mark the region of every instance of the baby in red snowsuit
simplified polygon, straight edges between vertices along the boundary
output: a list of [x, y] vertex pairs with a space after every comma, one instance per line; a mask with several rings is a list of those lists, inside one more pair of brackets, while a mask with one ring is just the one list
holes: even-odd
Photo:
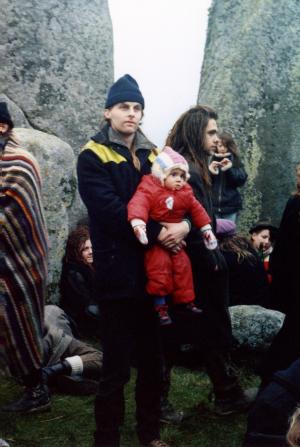
[[[203, 207], [194, 196], [191, 186], [187, 182], [189, 175], [189, 169], [188, 164], [182, 156], [169, 147], [165, 147], [155, 160], [152, 166], [152, 174], [144, 175], [134, 195], [128, 205], [128, 219], [131, 224], [138, 239], [144, 244], [148, 243], [146, 232], [146, 222], [150, 218], [158, 222], [177, 223], [182, 221], [186, 215], [190, 216], [195, 227], [201, 229], [207, 249], [216, 248], [217, 242], [210, 225], [211, 220]], [[155, 307], [158, 312], [161, 325], [171, 324], [166, 301], [167, 296], [171, 296], [173, 303], [184, 305], [189, 310], [200, 313], [202, 311], [193, 304], [195, 298], [191, 264], [188, 256], [183, 248], [177, 253], [166, 250], [161, 244], [154, 244], [145, 254], [145, 266], [147, 278], [146, 290], [154, 299]]]

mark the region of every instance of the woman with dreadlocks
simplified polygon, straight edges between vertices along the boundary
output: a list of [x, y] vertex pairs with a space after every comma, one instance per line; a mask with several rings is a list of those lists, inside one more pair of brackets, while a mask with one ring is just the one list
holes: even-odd
[[93, 297], [94, 275], [92, 246], [91, 244], [89, 231], [86, 226], [79, 226], [70, 233], [67, 241], [66, 250], [62, 263], [62, 271], [60, 281], [60, 286], [61, 300], [60, 305], [69, 317], [74, 327], [75, 331], [79, 334], [95, 335], [96, 327], [96, 320], [91, 317], [90, 312], [91, 306], [95, 307], [93, 304]]
[[[208, 374], [212, 382], [215, 398], [215, 411], [219, 414], [228, 414], [246, 409], [249, 405], [254, 396], [242, 390], [238, 382], [238, 378], [230, 366], [228, 355], [232, 342], [231, 324], [228, 309], [228, 277], [226, 263], [219, 249], [207, 250], [197, 229], [192, 228], [186, 242], [192, 265], [196, 294], [201, 300], [203, 313], [199, 315], [185, 315], [173, 312], [172, 316], [178, 337], [184, 343], [196, 343], [202, 352]], [[217, 114], [214, 110], [207, 106], [198, 105], [183, 113], [175, 123], [169, 134], [166, 144], [184, 156], [189, 163], [191, 177], [189, 181], [193, 189], [196, 198], [206, 210], [211, 219], [215, 231], [215, 220], [213, 212], [210, 176], [208, 166], [209, 155], [215, 152], [218, 142]]]

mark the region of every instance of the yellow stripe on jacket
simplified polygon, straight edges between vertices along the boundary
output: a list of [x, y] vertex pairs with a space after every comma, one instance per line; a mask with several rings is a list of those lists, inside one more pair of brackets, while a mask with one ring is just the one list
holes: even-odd
[[[126, 161], [126, 158], [110, 147], [94, 142], [96, 141], [90, 140], [82, 149], [82, 151], [88, 149], [95, 153], [100, 159], [103, 163], [113, 162], [118, 163], [120, 163]], [[155, 159], [160, 151], [157, 147], [150, 152], [148, 159], [152, 164]]]

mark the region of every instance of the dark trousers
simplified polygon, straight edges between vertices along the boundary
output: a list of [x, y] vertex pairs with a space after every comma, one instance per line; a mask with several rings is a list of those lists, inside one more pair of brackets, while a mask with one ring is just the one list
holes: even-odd
[[[197, 314], [174, 306], [169, 312], [173, 321], [172, 325], [163, 327], [161, 329], [165, 362], [165, 382], [170, 375], [170, 370], [176, 361], [180, 344], [192, 344], [197, 346], [198, 352], [205, 367], [212, 384], [215, 396], [221, 398], [230, 396], [240, 389], [238, 377], [231, 365], [229, 343], [224, 343], [224, 346], [218, 347], [216, 343], [211, 343], [210, 332], [207, 327], [207, 322], [205, 314]], [[168, 391], [168, 385], [164, 382], [165, 398]]]
[[286, 316], [282, 327], [276, 336], [275, 336], [269, 349], [265, 355], [262, 363], [258, 371], [262, 380], [262, 386], [267, 385], [276, 371], [288, 368], [290, 364], [300, 357], [300, 333], [299, 314], [295, 309], [294, 314], [291, 310]]
[[95, 447], [118, 447], [120, 443], [120, 428], [124, 420], [124, 385], [130, 380], [130, 370], [133, 351], [134, 351], [137, 370], [137, 377], [135, 390], [137, 431], [140, 442], [146, 444], [155, 439], [159, 438], [159, 406], [162, 382], [161, 353], [157, 317], [154, 311], [151, 299], [137, 300], [122, 299], [100, 304], [101, 322], [101, 339], [103, 351], [103, 369], [95, 402], [95, 414], [96, 424]]

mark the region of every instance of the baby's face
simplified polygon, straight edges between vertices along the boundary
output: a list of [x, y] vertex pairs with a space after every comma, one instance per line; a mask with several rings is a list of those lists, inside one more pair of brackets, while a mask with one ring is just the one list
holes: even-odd
[[168, 189], [173, 190], [180, 190], [186, 182], [186, 173], [182, 170], [177, 168], [172, 170], [166, 178], [164, 182], [164, 186]]

